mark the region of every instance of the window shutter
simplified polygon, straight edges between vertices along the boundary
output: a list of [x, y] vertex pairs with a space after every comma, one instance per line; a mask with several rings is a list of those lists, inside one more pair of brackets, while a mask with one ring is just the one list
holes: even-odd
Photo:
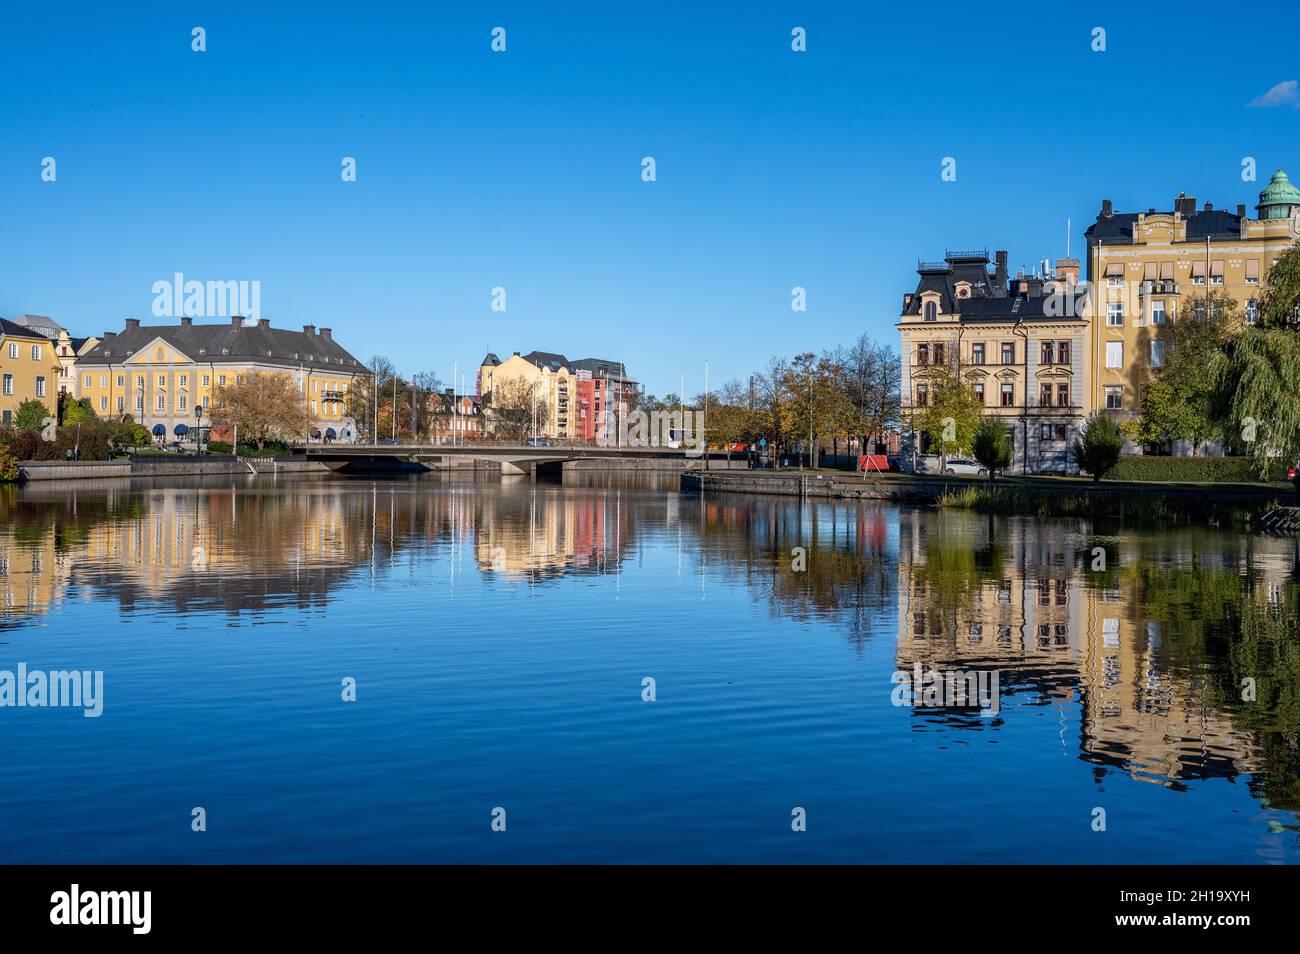
[[1250, 259], [1245, 262], [1245, 277], [1249, 280], [1258, 280], [1259, 276], [1259, 260], [1255, 259]]
[[1224, 274], [1224, 262], [1221, 260], [1211, 261], [1211, 277], [1222, 277]]
[[1153, 262], [1149, 262], [1144, 264], [1144, 281], [1156, 281], [1158, 273], [1158, 263]]
[[1192, 262], [1192, 278], [1200, 277], [1203, 278], [1206, 274], [1206, 263], [1202, 260], [1197, 260]]
[[1163, 281], [1172, 281], [1174, 278], [1174, 262], [1163, 262], [1160, 266], [1160, 279]]

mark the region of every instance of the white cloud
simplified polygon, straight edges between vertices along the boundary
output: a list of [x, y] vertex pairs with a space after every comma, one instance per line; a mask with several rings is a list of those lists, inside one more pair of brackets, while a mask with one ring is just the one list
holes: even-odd
[[1293, 79], [1278, 83], [1261, 96], [1255, 99], [1249, 106], [1266, 108], [1290, 105], [1300, 108], [1300, 95], [1297, 80]]

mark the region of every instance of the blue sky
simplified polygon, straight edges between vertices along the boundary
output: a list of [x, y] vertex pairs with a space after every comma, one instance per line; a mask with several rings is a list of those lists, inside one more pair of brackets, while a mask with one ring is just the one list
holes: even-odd
[[[1248, 105], [1300, 71], [1258, 34], [1265, 13], [1224, 17], [1222, 7], [1097, 4], [1058, 11], [1051, 5], [752, 3], [321, 4], [306, 8], [269, 3], [135, 4], [129, 14], [101, 4], [10, 5], [0, 37], [0, 200], [5, 238], [0, 264], [0, 315], [49, 314], [79, 334], [119, 329], [127, 316], [151, 320], [152, 284], [179, 271], [192, 280], [260, 280], [262, 314], [278, 326], [325, 325], [358, 357], [387, 353], [402, 372], [474, 367], [485, 351], [544, 350], [621, 359], [654, 392], [701, 389], [706, 358], [712, 386], [761, 366], [769, 355], [827, 348], [866, 332], [896, 346], [895, 319], [919, 258], [941, 258], [945, 248], [1008, 248], [1013, 268], [1065, 255], [1066, 218], [1073, 218], [1073, 251], [1105, 196], [1122, 209], [1169, 208], [1180, 189], [1224, 208], [1254, 201], [1276, 166], [1300, 176], [1300, 116], [1292, 84], [1267, 108]], [[807, 53], [790, 51], [792, 27], [807, 28]], [[790, 289], [807, 288], [808, 311], [791, 311]], [[506, 28], [507, 52], [490, 51], [492, 27]], [[342, 157], [356, 157], [357, 182], [340, 180]], [[641, 157], [656, 158], [657, 182], [641, 181]], [[1242, 182], [1241, 162], [1256, 158], [1260, 182]], [[490, 310], [492, 288], [506, 288], [507, 312]], [[190, 50], [194, 26], [207, 30], [207, 52]], [[41, 182], [43, 157], [56, 158], [57, 181]], [[957, 181], [941, 181], [941, 160], [957, 159]], [[1090, 49], [1095, 26], [1107, 30], [1104, 54]]]

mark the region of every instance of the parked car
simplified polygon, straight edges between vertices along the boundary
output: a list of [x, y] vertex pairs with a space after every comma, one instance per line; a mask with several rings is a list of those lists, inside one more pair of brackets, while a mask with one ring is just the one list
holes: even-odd
[[553, 442], [551, 440], [542, 438], [530, 438], [525, 441], [526, 446], [537, 447], [549, 447], [553, 446]]
[[1297, 502], [1300, 502], [1300, 460], [1298, 460], [1288, 469], [1288, 479], [1292, 482], [1297, 498]]
[[965, 458], [956, 457], [948, 459], [944, 472], [948, 474], [959, 475], [987, 475], [986, 469], [975, 461]]

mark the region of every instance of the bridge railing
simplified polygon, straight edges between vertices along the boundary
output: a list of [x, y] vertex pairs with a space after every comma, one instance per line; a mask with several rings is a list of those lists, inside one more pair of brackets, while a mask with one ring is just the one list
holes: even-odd
[[[382, 449], [391, 447], [427, 449], [431, 454], [446, 450], [502, 449], [536, 451], [541, 450], [653, 450], [686, 452], [686, 448], [655, 444], [639, 445], [546, 439], [546, 444], [499, 439], [483, 439], [467, 441], [422, 441], [381, 439], [377, 441], [332, 442], [328, 443], [318, 441], [297, 445], [310, 450], [342, 450], [351, 448], [362, 449], [369, 448]], [[723, 450], [714, 448], [711, 452], [719, 454]]]

